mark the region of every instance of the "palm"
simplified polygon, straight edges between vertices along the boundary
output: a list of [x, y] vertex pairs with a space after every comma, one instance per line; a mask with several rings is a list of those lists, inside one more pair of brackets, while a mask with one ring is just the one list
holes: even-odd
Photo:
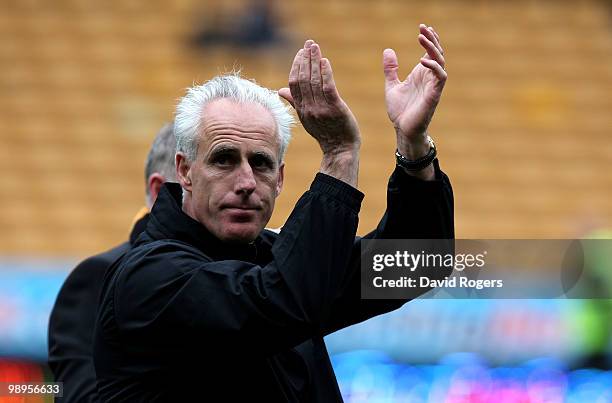
[[443, 86], [430, 69], [419, 64], [414, 67], [412, 71], [406, 79], [393, 85], [388, 85], [386, 89], [385, 97], [388, 114], [395, 128], [401, 133], [412, 134], [422, 133], [426, 130], [441, 95]]
[[444, 68], [445, 64], [444, 53], [437, 34], [433, 28], [420, 24], [419, 44], [426, 50], [425, 54], [404, 81], [400, 81], [398, 77], [399, 64], [395, 52], [391, 49], [386, 49], [383, 54], [383, 66], [385, 77], [385, 97], [388, 115], [401, 139], [410, 141], [421, 138], [425, 133], [441, 96], [447, 76]]

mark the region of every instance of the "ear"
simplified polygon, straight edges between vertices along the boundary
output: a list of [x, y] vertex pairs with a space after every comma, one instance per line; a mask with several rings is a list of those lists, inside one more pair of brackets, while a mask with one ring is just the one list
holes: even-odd
[[175, 158], [176, 176], [182, 188], [187, 191], [191, 192], [192, 188], [191, 171], [191, 164], [188, 160], [185, 154], [181, 152], [176, 152]]
[[280, 195], [282, 188], [284, 180], [284, 168], [285, 164], [284, 162], [280, 165], [279, 169], [279, 173], [276, 186], [276, 198]]
[[155, 203], [155, 201], [163, 184], [165, 181], [165, 177], [159, 173], [155, 172], [149, 176], [147, 184], [148, 190], [150, 196], [151, 204]]

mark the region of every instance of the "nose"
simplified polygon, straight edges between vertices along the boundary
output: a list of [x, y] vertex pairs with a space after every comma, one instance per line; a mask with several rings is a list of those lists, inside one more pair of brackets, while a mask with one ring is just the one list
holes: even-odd
[[238, 194], [244, 194], [249, 195], [255, 190], [256, 186], [256, 179], [253, 171], [248, 161], [244, 161], [240, 166], [237, 173], [237, 179], [235, 183], [235, 192]]

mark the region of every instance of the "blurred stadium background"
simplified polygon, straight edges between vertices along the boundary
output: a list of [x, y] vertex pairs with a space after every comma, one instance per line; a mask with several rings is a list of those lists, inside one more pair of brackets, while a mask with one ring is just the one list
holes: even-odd
[[[363, 135], [360, 187], [366, 194], [359, 227], [362, 234], [375, 225], [384, 210], [386, 179], [393, 168], [394, 137], [384, 108], [381, 54], [385, 46], [397, 49], [401, 74], [408, 74], [422, 53], [416, 40], [418, 23], [425, 22], [438, 30], [447, 54], [449, 81], [430, 130], [439, 147], [441, 164], [455, 185], [457, 238], [574, 238], [612, 227], [612, 6], [605, 0], [550, 1], [368, 0], [306, 0], [266, 2], [268, 14], [259, 14], [248, 0], [99, 1], [87, 0], [0, 0], [0, 367], [0, 381], [34, 381], [52, 378], [46, 366], [46, 327], [51, 306], [64, 278], [79, 260], [126, 240], [132, 218], [144, 203], [143, 162], [151, 140], [163, 122], [171, 120], [175, 102], [191, 84], [236, 67], [268, 88], [285, 87], [291, 59], [306, 38], [316, 39], [332, 63], [340, 91], [357, 116]], [[412, 302], [397, 312], [336, 333], [327, 342], [346, 402], [612, 402], [610, 306], [592, 301], [534, 300], [512, 301], [424, 300]], [[287, 179], [270, 226], [281, 226], [300, 194], [307, 188], [320, 163], [318, 146], [298, 127], [287, 156]], [[219, 32], [239, 35], [224, 41]], [[0, 402], [21, 400], [0, 397]]]

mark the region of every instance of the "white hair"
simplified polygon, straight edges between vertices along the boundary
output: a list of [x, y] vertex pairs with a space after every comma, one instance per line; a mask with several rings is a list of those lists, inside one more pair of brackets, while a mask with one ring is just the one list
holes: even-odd
[[217, 76], [203, 84], [189, 88], [186, 94], [179, 102], [177, 106], [174, 127], [174, 132], [176, 139], [176, 151], [184, 153], [189, 161], [193, 161], [197, 153], [197, 137], [202, 121], [206, 118], [203, 114], [204, 105], [216, 99], [226, 98], [242, 104], [251, 102], [261, 105], [270, 111], [276, 123], [278, 136], [280, 141], [280, 150], [279, 161], [282, 162], [289, 142], [291, 138], [291, 129], [294, 123], [294, 118], [290, 112], [290, 108], [282, 102], [277, 92], [260, 86], [253, 81], [242, 78], [237, 72]]

